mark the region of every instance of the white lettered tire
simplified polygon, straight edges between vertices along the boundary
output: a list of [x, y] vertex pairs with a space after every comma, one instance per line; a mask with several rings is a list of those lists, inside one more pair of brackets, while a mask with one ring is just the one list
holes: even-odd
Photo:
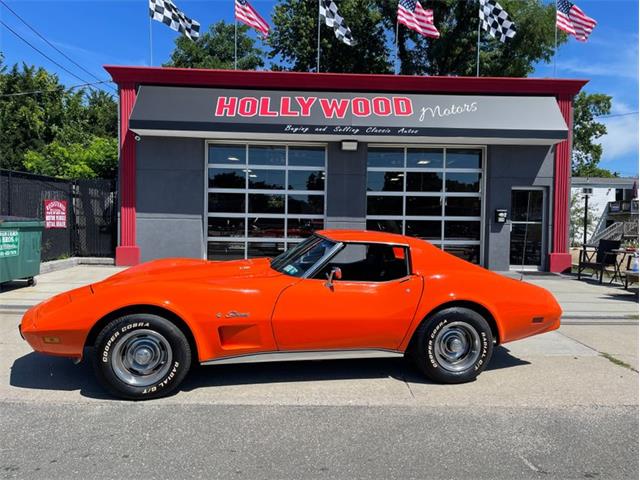
[[183, 332], [174, 324], [161, 316], [150, 314], [131, 314], [116, 319], [107, 324], [97, 336], [94, 346], [93, 364], [98, 380], [109, 392], [118, 397], [133, 400], [142, 400], [156, 398], [168, 395], [178, 387], [190, 369], [192, 355], [190, 345]]
[[413, 357], [418, 367], [428, 378], [441, 383], [462, 383], [472, 381], [485, 369], [492, 356], [493, 346], [493, 338], [491, 328], [485, 319], [478, 313], [470, 309], [459, 307], [453, 307], [439, 311], [425, 320], [417, 329]]

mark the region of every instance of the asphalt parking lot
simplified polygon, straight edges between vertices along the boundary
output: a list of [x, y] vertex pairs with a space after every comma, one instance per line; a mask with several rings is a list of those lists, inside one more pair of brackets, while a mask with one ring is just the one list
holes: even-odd
[[75, 366], [68, 360], [35, 354], [19, 336], [16, 327], [25, 308], [60, 291], [97, 280], [117, 271], [112, 267], [81, 266], [40, 276], [38, 286], [0, 292], [0, 402], [3, 437], [0, 476], [6, 478], [352, 478], [638, 478], [638, 353], [637, 294], [563, 279], [548, 279], [570, 319], [558, 331], [498, 347], [487, 370], [473, 383], [453, 387], [426, 382], [412, 366], [401, 359], [387, 359], [216, 366], [195, 368], [176, 396], [138, 404], [110, 399], [96, 383], [87, 361]]

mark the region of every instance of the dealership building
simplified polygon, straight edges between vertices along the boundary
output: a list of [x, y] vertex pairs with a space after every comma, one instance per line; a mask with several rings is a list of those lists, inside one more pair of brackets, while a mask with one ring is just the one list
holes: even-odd
[[220, 260], [276, 255], [317, 230], [325, 228], [381, 230], [423, 238], [446, 251], [493, 270], [535, 269], [559, 272], [570, 268], [569, 239], [569, 207], [572, 110], [573, 99], [586, 82], [581, 80], [517, 78], [438, 77], [209, 70], [110, 66], [106, 69], [120, 88], [119, 236], [115, 263], [126, 266], [157, 258], [176, 256]]

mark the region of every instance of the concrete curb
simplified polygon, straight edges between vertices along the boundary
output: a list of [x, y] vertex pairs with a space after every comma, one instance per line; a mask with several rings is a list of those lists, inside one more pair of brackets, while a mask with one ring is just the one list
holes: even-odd
[[65, 269], [71, 268], [78, 265], [96, 265], [113, 266], [115, 263], [113, 258], [99, 257], [71, 257], [65, 259], [42, 262], [40, 266], [40, 274], [43, 274]]

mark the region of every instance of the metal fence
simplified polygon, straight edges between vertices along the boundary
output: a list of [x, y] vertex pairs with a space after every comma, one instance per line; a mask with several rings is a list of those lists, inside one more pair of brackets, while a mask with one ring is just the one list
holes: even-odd
[[79, 180], [73, 181], [38, 175], [0, 169], [0, 216], [10, 216], [34, 218], [45, 220], [45, 201], [62, 200], [67, 201], [66, 228], [45, 228], [42, 238], [42, 261], [75, 256], [89, 256], [110, 257], [114, 255], [116, 240], [116, 195], [114, 180], [99, 179]]

